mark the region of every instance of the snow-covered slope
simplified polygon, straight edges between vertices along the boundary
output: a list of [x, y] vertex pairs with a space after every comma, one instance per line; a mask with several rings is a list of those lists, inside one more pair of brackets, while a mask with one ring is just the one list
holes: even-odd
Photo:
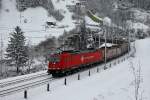
[[147, 11], [140, 9], [134, 8], [130, 10], [132, 11], [130, 12], [133, 12], [134, 21], [132, 24], [130, 19], [129, 21], [128, 19], [127, 23], [130, 24], [126, 26], [129, 28], [134, 28], [135, 30], [140, 29], [141, 29], [145, 32], [147, 32], [149, 29], [149, 25], [150, 13], [147, 12]]
[[[94, 74], [90, 77], [83, 78], [82, 73], [81, 76], [81, 80], [77, 81], [77, 75], [75, 75], [75, 77], [70, 80], [67, 77], [67, 86], [63, 86], [64, 80], [60, 79], [51, 83], [50, 84], [50, 92], [46, 92], [46, 86], [44, 86], [34, 89], [29, 89], [28, 92], [28, 99], [31, 100], [81, 100], [135, 100], [134, 97], [134, 85], [133, 83], [134, 79], [132, 70], [129, 62], [133, 62], [133, 66], [134, 66], [136, 70], [140, 61], [141, 69], [141, 75], [143, 79], [142, 84], [141, 82], [140, 92], [143, 91], [143, 99], [141, 100], [150, 100], [150, 77], [149, 79], [150, 73], [150, 66], [149, 68], [150, 63], [149, 59], [150, 59], [149, 53], [150, 47], [150, 38], [143, 40], [138, 40], [135, 45], [136, 47], [136, 53], [135, 58], [131, 58], [122, 63], [118, 64], [115, 67], [113, 64], [112, 68], [106, 70], [96, 74]], [[23, 95], [22, 93], [17, 93], [17, 94], [2, 98], [2, 100], [24, 100]]]
[[[66, 6], [66, 5], [71, 4], [72, 4], [71, 0], [66, 0], [68, 1], [63, 0], [59, 0], [61, 1], [56, 3], [56, 0], [52, 0], [53, 3], [55, 8], [58, 10], [59, 9], [65, 17], [61, 22], [57, 22], [52, 16], [49, 17], [47, 12], [44, 8], [40, 7], [33, 8], [29, 8], [25, 11], [20, 13], [20, 12], [17, 11], [16, 6], [16, 1], [14, 0], [2, 0], [2, 8], [0, 14], [0, 34], [2, 34], [2, 36], [5, 42], [5, 47], [8, 42], [9, 33], [13, 31], [16, 26], [20, 26], [23, 30], [25, 32], [25, 36], [30, 40], [32, 44], [36, 44], [48, 37], [50, 35], [54, 36], [58, 36], [63, 33], [64, 29], [69, 30], [73, 28], [74, 26], [74, 24], [72, 22], [71, 14], [68, 10]], [[56, 27], [50, 28], [52, 27], [47, 28], [45, 27], [46, 23], [44, 22], [49, 21], [56, 22], [58, 26]], [[61, 27], [63, 27], [65, 28], [61, 28]], [[65, 25], [66, 27], [64, 27]]]
[[52, 0], [52, 2], [54, 5], [55, 9], [62, 11], [61, 12], [65, 17], [61, 22], [57, 22], [59, 23], [59, 25], [69, 26], [68, 30], [69, 29], [73, 29], [71, 28], [75, 26], [74, 25], [72, 19], [72, 13], [70, 13], [66, 6], [68, 5], [72, 5], [76, 3], [71, 1], [73, 0], [59, 0], [59, 2], [56, 1], [58, 0]]

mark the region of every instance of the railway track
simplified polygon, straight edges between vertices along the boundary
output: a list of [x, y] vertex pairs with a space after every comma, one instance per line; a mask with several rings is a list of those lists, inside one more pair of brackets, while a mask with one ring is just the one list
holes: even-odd
[[28, 89], [41, 85], [48, 83], [50, 81], [54, 80], [55, 79], [51, 77], [47, 77], [47, 78], [42, 79], [32, 82], [34, 81], [30, 82], [29, 82], [25, 84], [21, 85], [17, 85], [13, 87], [5, 89], [0, 90], [0, 97], [3, 97], [14, 93]]
[[0, 82], [0, 88], [2, 88], [8, 86], [13, 85], [17, 83], [17, 84], [23, 82], [32, 80], [38, 78], [43, 77], [47, 75], [47, 73], [42, 73], [35, 75], [31, 76], [27, 76], [22, 78], [11, 80], [3, 82]]
[[47, 74], [46, 72], [42, 72], [44, 73], [40, 73], [38, 74], [29, 76], [21, 77], [20, 78], [6, 81], [2, 81], [0, 84], [0, 97], [6, 96], [17, 92], [22, 91], [26, 89], [33, 88], [33, 87], [45, 84], [50, 81], [53, 80], [52, 76]]

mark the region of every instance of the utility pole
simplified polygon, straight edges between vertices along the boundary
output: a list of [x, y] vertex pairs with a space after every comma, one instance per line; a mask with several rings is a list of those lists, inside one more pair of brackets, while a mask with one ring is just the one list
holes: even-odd
[[[21, 17], [21, 11], [19, 11], [19, 22], [21, 25], [21, 19], [22, 15]], [[17, 4], [18, 9], [20, 9], [20, 4]]]
[[[105, 39], [105, 64], [104, 69], [108, 68], [106, 67], [107, 59], [107, 43], [106, 45], [107, 41], [107, 30], [104, 26], [103, 30], [104, 28], [104, 33], [105, 37], [104, 35]], [[107, 26], [106, 25], [106, 27], [107, 27]]]
[[99, 36], [99, 46], [98, 46], [99, 48], [101, 43], [100, 38], [100, 33]]
[[0, 41], [1, 39], [0, 44], [0, 49], [1, 47], [0, 52], [0, 70], [2, 75], [3, 69], [3, 42], [2, 35], [1, 33], [1, 37]]
[[19, 15], [20, 19], [20, 25], [21, 23], [21, 18], [22, 16], [20, 11], [20, 17]]
[[[18, 8], [20, 9], [24, 8], [23, 9], [27, 6], [25, 4], [24, 6], [24, 1], [21, 1], [21, 4], [17, 4]], [[22, 18], [25, 16], [22, 15], [22, 11], [19, 11], [19, 22], [21, 26], [22, 22]]]
[[129, 55], [130, 47], [130, 30], [128, 33], [128, 44], [129, 42], [128, 49], [128, 53]]
[[105, 64], [104, 69], [107, 69], [106, 65], [107, 59], [107, 38], [109, 30], [108, 26], [109, 28], [111, 25], [111, 20], [110, 19], [106, 17], [106, 18], [103, 19], [103, 25], [104, 29], [103, 27], [104, 33], [105, 37], [104, 35], [105, 41]]

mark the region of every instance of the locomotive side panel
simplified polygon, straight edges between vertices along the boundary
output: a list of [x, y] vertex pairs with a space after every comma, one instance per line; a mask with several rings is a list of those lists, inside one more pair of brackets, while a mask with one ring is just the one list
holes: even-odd
[[61, 71], [70, 70], [81, 67], [82, 65], [86, 65], [102, 61], [103, 60], [103, 56], [102, 51], [96, 51], [92, 52], [81, 53], [75, 54], [68, 54], [70, 53], [61, 54], [60, 58], [60, 62], [56, 62], [58, 63], [54, 62], [55, 63], [50, 62], [49, 63], [49, 68], [47, 68], [51, 71]]
[[[81, 67], [82, 65], [86, 65], [101, 61], [103, 59], [102, 54], [102, 52], [98, 51], [94, 51], [96, 52], [90, 52], [77, 54], [73, 54], [68, 57], [68, 59], [71, 59], [66, 61], [67, 64], [64, 64], [64, 68], [65, 66], [64, 70], [66, 68], [67, 69], [73, 69]], [[68, 67], [65, 67], [66, 66]]]
[[102, 60], [102, 52], [96, 51], [95, 52], [87, 53], [82, 54], [81, 56], [81, 60], [82, 64], [86, 65], [87, 64], [91, 64]]

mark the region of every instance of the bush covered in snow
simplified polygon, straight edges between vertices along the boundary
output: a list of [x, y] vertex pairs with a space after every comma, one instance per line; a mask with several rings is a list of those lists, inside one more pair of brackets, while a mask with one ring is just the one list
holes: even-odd
[[42, 55], [40, 56], [44, 56], [48, 54], [49, 52], [50, 54], [50, 50], [54, 48], [56, 48], [56, 38], [54, 37], [50, 37], [40, 43], [35, 47], [35, 52], [39, 53], [40, 54]]
[[57, 10], [55, 10], [53, 4], [51, 0], [16, 0], [17, 4], [18, 5], [16, 5], [18, 10], [21, 11], [27, 10], [25, 9], [32, 7], [30, 8], [34, 8], [40, 6], [41, 6], [47, 10], [49, 14], [50, 15], [51, 15], [57, 19], [55, 20], [59, 20], [59, 21], [63, 19], [65, 17]]

